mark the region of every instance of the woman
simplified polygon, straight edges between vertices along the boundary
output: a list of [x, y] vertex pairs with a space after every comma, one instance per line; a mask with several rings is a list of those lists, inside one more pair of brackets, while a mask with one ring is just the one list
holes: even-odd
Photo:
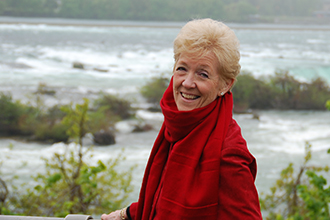
[[149, 219], [166, 220], [187, 219], [255, 220], [262, 219], [260, 212], [258, 196], [254, 183], [256, 175], [256, 161], [248, 150], [238, 125], [232, 118], [233, 99], [230, 90], [240, 70], [239, 60], [240, 58], [238, 41], [233, 31], [220, 22], [209, 19], [189, 21], [181, 30], [174, 42], [174, 54], [175, 62], [171, 81], [161, 100], [161, 105], [164, 116], [164, 122], [151, 152], [145, 172], [138, 202], [132, 204], [127, 208], [113, 212], [108, 215], [104, 214], [100, 218], [104, 220], [117, 219], [145, 220]]

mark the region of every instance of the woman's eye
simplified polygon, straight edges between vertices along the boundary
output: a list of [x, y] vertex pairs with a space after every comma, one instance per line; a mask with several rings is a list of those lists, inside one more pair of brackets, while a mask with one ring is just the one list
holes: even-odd
[[175, 70], [180, 71], [186, 71], [186, 68], [182, 67], [179, 67]]
[[199, 75], [204, 78], [209, 78], [208, 74], [204, 72], [200, 72]]

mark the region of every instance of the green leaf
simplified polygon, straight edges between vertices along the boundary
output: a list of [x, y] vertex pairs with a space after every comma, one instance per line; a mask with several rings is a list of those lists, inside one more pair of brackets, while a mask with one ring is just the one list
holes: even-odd
[[57, 173], [53, 174], [54, 175], [48, 177], [47, 180], [47, 181], [50, 186], [57, 182], [58, 181], [62, 178], [62, 175], [60, 173]]

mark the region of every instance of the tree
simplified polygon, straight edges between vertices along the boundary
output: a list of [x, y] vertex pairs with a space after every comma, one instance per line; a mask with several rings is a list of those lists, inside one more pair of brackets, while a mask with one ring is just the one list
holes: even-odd
[[238, 1], [240, 2], [230, 4], [225, 6], [226, 18], [231, 21], [238, 22], [248, 22], [249, 20], [249, 16], [255, 14], [256, 14], [257, 10], [253, 5], [246, 1]]
[[115, 169], [124, 158], [121, 154], [115, 160], [109, 160], [105, 163], [98, 161], [96, 165], [92, 166], [86, 162], [87, 158], [92, 157], [90, 148], [84, 149], [82, 145], [82, 138], [87, 131], [87, 124], [89, 120], [87, 113], [89, 103], [88, 99], [84, 99], [84, 104], [76, 104], [75, 108], [66, 107], [62, 109], [67, 113], [62, 122], [69, 127], [67, 132], [71, 138], [75, 139], [75, 142], [67, 146], [63, 153], [56, 153], [49, 159], [44, 159], [45, 163], [45, 173], [40, 173], [34, 177], [36, 184], [32, 189], [25, 185], [23, 194], [15, 197], [11, 197], [10, 202], [15, 207], [13, 212], [18, 214], [44, 216], [56, 216], [63, 217], [69, 214], [93, 214], [107, 212], [118, 209], [123, 206], [132, 188], [130, 184], [132, 176], [132, 168], [125, 172], [119, 173]]

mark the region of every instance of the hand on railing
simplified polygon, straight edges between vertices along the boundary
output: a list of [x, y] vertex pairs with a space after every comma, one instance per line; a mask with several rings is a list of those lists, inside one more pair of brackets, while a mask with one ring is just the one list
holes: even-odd
[[128, 219], [126, 212], [126, 209], [128, 208], [123, 208], [123, 209], [112, 212], [109, 214], [104, 214], [101, 216], [101, 220], [124, 220]]
[[83, 215], [69, 214], [64, 218], [46, 217], [27, 216], [23, 216], [5, 215], [0, 215], [0, 220], [89, 220], [93, 219], [91, 216], [87, 215]]

